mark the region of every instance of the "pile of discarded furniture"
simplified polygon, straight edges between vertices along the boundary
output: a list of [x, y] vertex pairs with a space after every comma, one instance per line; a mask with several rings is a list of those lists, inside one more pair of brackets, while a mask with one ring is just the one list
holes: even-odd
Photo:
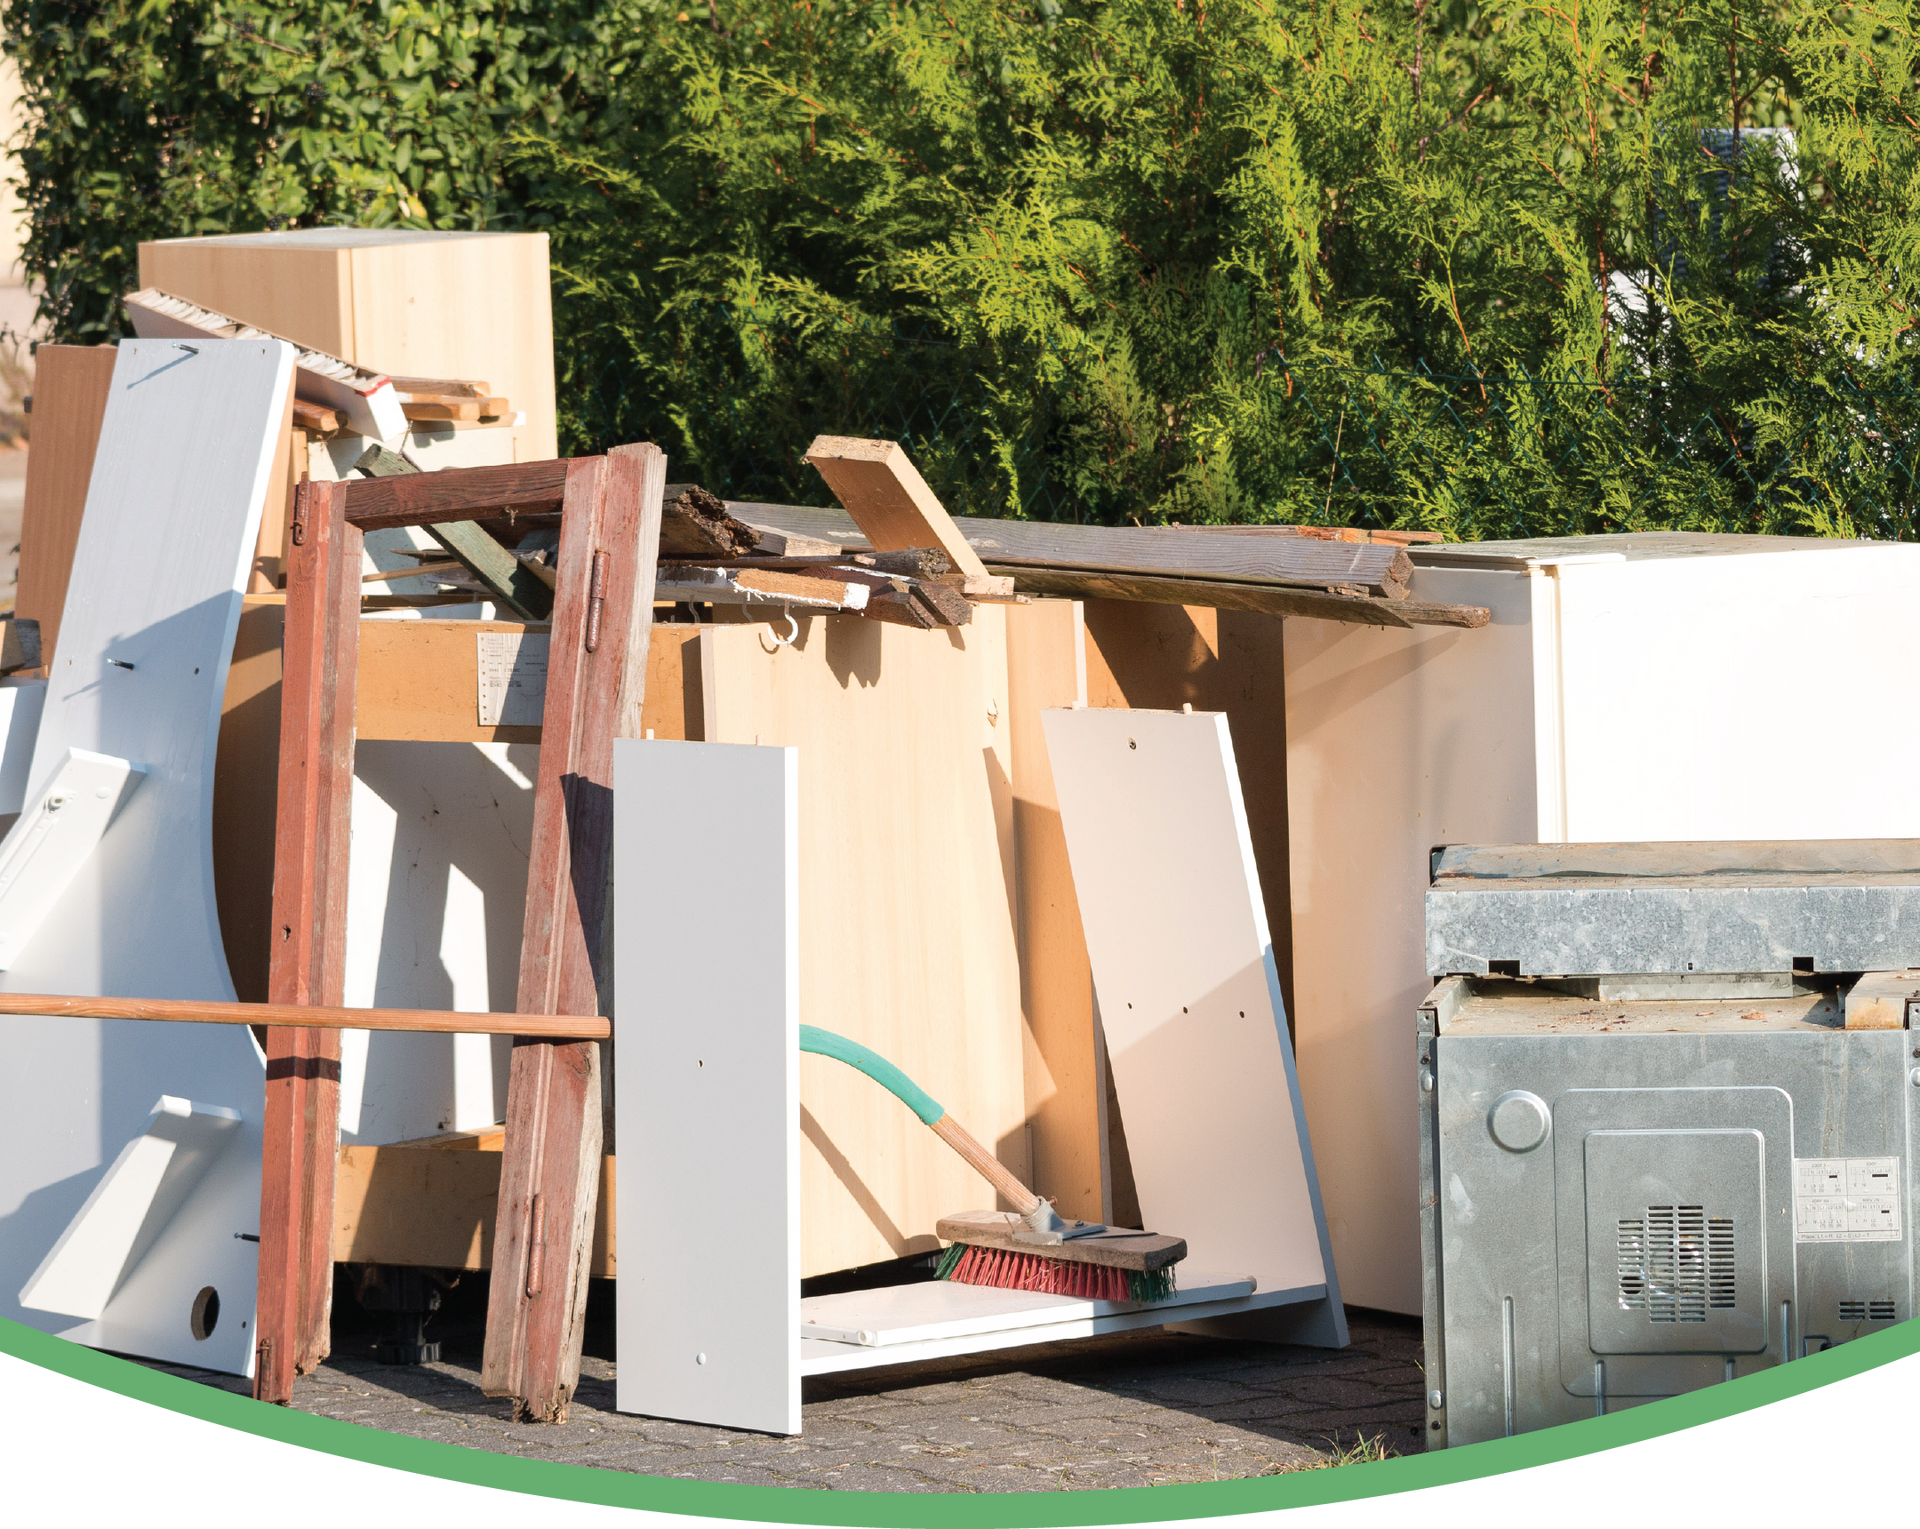
[[[1766, 695], [1862, 704], [1873, 687], [1834, 662], [1866, 640], [1915, 645], [1903, 591], [1920, 549], [1756, 538], [1603, 538], [1455, 547], [1415, 534], [1278, 527], [1097, 527], [949, 517], [898, 443], [821, 437], [807, 454], [835, 508], [721, 501], [645, 443], [557, 459], [545, 238], [324, 230], [143, 245], [125, 343], [40, 349], [14, 670], [0, 681], [0, 809], [19, 813], [0, 849], [0, 1314], [122, 1352], [244, 1374], [273, 1402], [327, 1354], [335, 1278], [398, 1319], [388, 1358], [430, 1359], [434, 1293], [462, 1276], [490, 1282], [484, 1386], [531, 1419], [563, 1418], [577, 1379], [589, 1280], [614, 1277], [623, 1410], [794, 1433], [803, 1377], [1150, 1326], [1339, 1346], [1343, 1301], [1414, 1313], [1422, 1306], [1413, 1015], [1427, 986], [1420, 909], [1433, 844], [1540, 839], [1919, 834], [1894, 803], [1856, 810], [1783, 782], [1729, 731]], [[1658, 754], [1625, 743], [1630, 705], [1658, 720]]]

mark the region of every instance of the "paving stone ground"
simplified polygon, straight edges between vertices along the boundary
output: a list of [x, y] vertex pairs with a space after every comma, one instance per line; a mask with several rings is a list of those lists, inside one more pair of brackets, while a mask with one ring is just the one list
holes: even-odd
[[[1418, 1320], [1349, 1310], [1352, 1345], [1341, 1352], [1162, 1333], [1129, 1334], [804, 1382], [804, 1435], [786, 1438], [616, 1414], [611, 1326], [598, 1301], [571, 1420], [557, 1428], [515, 1424], [507, 1403], [484, 1397], [478, 1388], [481, 1324], [471, 1309], [442, 1312], [428, 1332], [442, 1342], [443, 1362], [412, 1368], [381, 1366], [372, 1357], [379, 1330], [370, 1319], [336, 1315], [333, 1359], [296, 1383], [294, 1405], [304, 1411], [399, 1433], [503, 1453], [661, 1476], [794, 1487], [912, 1491], [1019, 1491], [1141, 1486], [1249, 1477], [1316, 1465], [1364, 1440], [1391, 1454], [1419, 1451], [1424, 1420]], [[244, 1391], [244, 1381], [175, 1369], [196, 1379]]]

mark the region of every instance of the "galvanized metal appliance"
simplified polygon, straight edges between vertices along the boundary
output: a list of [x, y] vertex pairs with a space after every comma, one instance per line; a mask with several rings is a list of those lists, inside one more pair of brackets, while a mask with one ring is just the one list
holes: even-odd
[[1428, 972], [1441, 979], [1418, 1012], [1429, 1447], [1510, 1435], [1685, 1392], [1800, 1357], [1913, 1314], [1916, 1132], [1920, 1077], [1920, 841], [1803, 841], [1459, 847], [1435, 851], [1426, 908]]

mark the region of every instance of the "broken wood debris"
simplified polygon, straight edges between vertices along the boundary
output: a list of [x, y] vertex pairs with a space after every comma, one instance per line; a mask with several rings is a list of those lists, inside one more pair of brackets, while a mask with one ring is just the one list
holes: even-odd
[[[552, 612], [552, 589], [475, 521], [441, 522], [425, 527], [426, 533], [463, 567], [480, 592], [525, 620], [543, 620]], [[375, 443], [354, 464], [355, 470], [370, 478], [387, 479], [418, 474], [419, 468], [399, 454]], [[399, 577], [418, 576], [418, 570], [410, 570]]]
[[[376, 439], [392, 439], [405, 431], [406, 419], [396, 390], [388, 376], [288, 340], [296, 350], [295, 398], [337, 415], [354, 430]], [[281, 339], [285, 338], [152, 287], [126, 295], [123, 302], [136, 335], [186, 342], [202, 338], [243, 339]]]
[[489, 422], [503, 418], [512, 412], [509, 399], [495, 395], [487, 383], [478, 381], [394, 376], [391, 380], [399, 398], [402, 410], [408, 420], [426, 422]]

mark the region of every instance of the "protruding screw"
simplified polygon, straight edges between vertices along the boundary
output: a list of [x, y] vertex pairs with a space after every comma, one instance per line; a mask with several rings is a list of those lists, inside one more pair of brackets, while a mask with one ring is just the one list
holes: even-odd
[[1428, 1402], [1431, 1409], [1440, 1410], [1444, 1403], [1444, 1393], [1438, 1389], [1429, 1393]]

